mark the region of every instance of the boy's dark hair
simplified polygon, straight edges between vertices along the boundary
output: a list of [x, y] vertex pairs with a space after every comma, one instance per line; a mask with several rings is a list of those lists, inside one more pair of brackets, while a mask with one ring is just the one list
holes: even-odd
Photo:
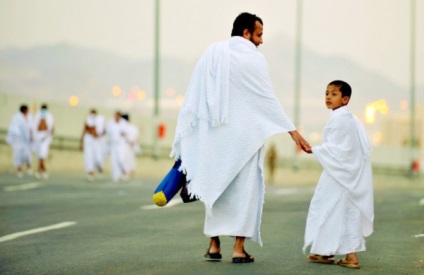
[[27, 111], [28, 110], [28, 106], [24, 104], [22, 104], [19, 109], [21, 113], [23, 113]]
[[43, 103], [41, 106], [41, 109], [46, 109], [47, 111], [48, 107], [47, 104]]
[[255, 22], [258, 21], [263, 25], [263, 23], [262, 19], [258, 17], [254, 14], [250, 14], [250, 13], [245, 12], [238, 15], [233, 24], [233, 28], [231, 34], [231, 36], [243, 36], [243, 31], [247, 28], [252, 35], [255, 28]]
[[352, 91], [351, 86], [347, 83], [341, 80], [335, 80], [328, 84], [329, 85], [333, 85], [337, 87], [338, 87], [342, 94], [342, 97], [348, 96], [350, 99]]

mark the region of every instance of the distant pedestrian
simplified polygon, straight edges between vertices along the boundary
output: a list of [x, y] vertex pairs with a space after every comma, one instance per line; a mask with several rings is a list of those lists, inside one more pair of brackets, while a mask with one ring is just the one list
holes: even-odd
[[84, 167], [87, 174], [87, 180], [91, 182], [94, 180], [95, 171], [101, 174], [103, 173], [103, 167], [105, 159], [105, 121], [104, 117], [98, 114], [96, 109], [91, 109], [85, 120], [81, 137], [80, 142], [80, 148], [84, 153]]
[[344, 81], [337, 80], [328, 84], [325, 96], [325, 101], [327, 108], [333, 110], [331, 116], [324, 129], [322, 145], [312, 147], [312, 152], [323, 168], [322, 173], [309, 207], [305, 231], [304, 252], [310, 245], [309, 261], [317, 263], [333, 264], [335, 255], [346, 254], [345, 258], [339, 260], [336, 264], [351, 268], [360, 268], [356, 252], [366, 251], [364, 238], [372, 234], [374, 217], [372, 170], [370, 160], [370, 146], [365, 131], [360, 123], [346, 107], [351, 97], [351, 87]]
[[12, 147], [13, 151], [13, 163], [16, 168], [17, 176], [22, 178], [23, 174], [23, 170], [26, 166], [28, 175], [33, 175], [32, 166], [32, 153], [31, 148], [33, 139], [32, 136], [32, 117], [29, 112], [28, 106], [24, 104], [20, 106], [19, 111], [13, 116], [9, 126], [6, 138], [6, 142]]
[[112, 178], [114, 182], [118, 182], [121, 180], [127, 181], [129, 178], [129, 172], [128, 168], [126, 164], [126, 158], [125, 151], [126, 153], [127, 135], [127, 121], [123, 119], [121, 114], [118, 110], [115, 114], [115, 117], [108, 122], [106, 130], [109, 142], [109, 150], [110, 154], [111, 166]]
[[271, 144], [267, 152], [266, 157], [266, 162], [268, 167], [269, 173], [269, 181], [270, 183], [274, 183], [274, 177], [275, 171], [277, 164], [278, 157], [276, 148], [275, 144]]
[[136, 163], [136, 156], [140, 154], [141, 153], [141, 149], [139, 143], [139, 131], [137, 127], [137, 126], [132, 123], [131, 123], [129, 114], [123, 114], [121, 117], [127, 121], [126, 130], [126, 142], [125, 151], [127, 170], [128, 171], [130, 176], [134, 176], [135, 175]]
[[54, 120], [53, 115], [49, 112], [46, 104], [43, 104], [40, 109], [38, 113], [35, 115], [33, 127], [34, 139], [34, 148], [37, 156], [38, 162], [38, 167], [35, 175], [37, 179], [38, 178], [42, 177], [46, 179], [48, 175], [45, 162], [48, 156], [51, 141], [52, 141], [54, 129]]

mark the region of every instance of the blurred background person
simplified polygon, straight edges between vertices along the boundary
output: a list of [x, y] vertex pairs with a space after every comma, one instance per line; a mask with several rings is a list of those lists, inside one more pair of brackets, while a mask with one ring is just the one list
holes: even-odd
[[137, 126], [130, 122], [130, 116], [127, 114], [123, 114], [121, 117], [127, 121], [126, 132], [126, 140], [127, 142], [125, 148], [126, 163], [127, 167], [127, 171], [129, 171], [129, 175], [133, 177], [135, 174], [136, 160], [136, 156], [140, 154], [141, 153], [141, 149], [139, 143], [139, 131], [137, 127]]
[[277, 152], [275, 144], [271, 144], [267, 152], [266, 156], [266, 160], [269, 172], [269, 177], [268, 179], [269, 183], [273, 184], [274, 182], [275, 169], [277, 165], [277, 158], [278, 160]]
[[91, 109], [85, 120], [81, 137], [80, 142], [80, 149], [83, 150], [84, 160], [84, 167], [87, 174], [87, 180], [91, 182], [94, 180], [95, 170], [97, 170], [100, 174], [103, 173], [103, 166], [105, 159], [105, 147], [104, 143], [105, 127], [105, 120], [103, 116], [98, 115], [96, 109]]
[[126, 155], [127, 133], [127, 120], [123, 119], [121, 113], [117, 111], [114, 118], [109, 121], [106, 128], [106, 132], [108, 137], [109, 143], [109, 151], [110, 155], [111, 165], [112, 178], [115, 183], [121, 180], [127, 181], [129, 178], [129, 171], [126, 164]]
[[34, 139], [34, 149], [37, 156], [38, 162], [38, 167], [35, 175], [37, 179], [42, 177], [46, 179], [48, 178], [48, 175], [45, 162], [48, 156], [49, 150], [53, 135], [54, 129], [54, 119], [53, 115], [49, 112], [46, 104], [42, 104], [40, 109], [35, 116], [34, 121], [33, 127]]
[[24, 104], [20, 106], [19, 111], [12, 118], [8, 130], [6, 138], [6, 142], [12, 147], [13, 151], [13, 163], [16, 168], [18, 178], [23, 176], [23, 168], [27, 166], [27, 171], [29, 175], [32, 175], [33, 173], [31, 166], [32, 162], [32, 154], [31, 150], [32, 142], [32, 117], [29, 113], [29, 110], [27, 105]]

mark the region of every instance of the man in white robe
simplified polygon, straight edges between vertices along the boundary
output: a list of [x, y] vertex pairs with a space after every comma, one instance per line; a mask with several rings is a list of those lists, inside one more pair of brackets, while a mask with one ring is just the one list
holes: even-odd
[[99, 174], [103, 173], [103, 167], [105, 159], [105, 121], [104, 117], [98, 114], [96, 109], [91, 109], [84, 122], [82, 134], [80, 142], [80, 149], [82, 149], [84, 154], [84, 167], [87, 174], [87, 180], [91, 182], [94, 180], [95, 171], [98, 171]]
[[26, 165], [28, 174], [30, 175], [32, 174], [32, 170], [31, 166], [32, 162], [32, 154], [31, 150], [32, 142], [32, 119], [28, 109], [27, 105], [21, 105], [18, 113], [13, 116], [9, 126], [6, 138], [6, 142], [12, 147], [13, 151], [13, 163], [16, 168], [18, 178], [23, 176], [23, 169]]
[[127, 122], [121, 116], [121, 112], [116, 112], [115, 117], [108, 122], [106, 130], [109, 142], [109, 150], [110, 154], [111, 166], [112, 178], [115, 183], [121, 180], [127, 181], [129, 178], [129, 172], [128, 168], [126, 164], [126, 159], [127, 131]]
[[308, 258], [311, 262], [331, 264], [334, 262], [334, 255], [346, 254], [345, 258], [338, 261], [339, 265], [352, 268], [359, 268], [356, 252], [365, 251], [365, 237], [369, 236], [373, 231], [374, 210], [373, 201], [373, 189], [372, 170], [370, 160], [370, 148], [365, 131], [360, 123], [356, 120], [351, 112], [346, 108], [351, 96], [351, 87], [345, 82], [337, 80], [330, 83], [327, 88], [325, 100], [328, 108], [333, 110], [330, 119], [324, 128], [323, 137], [323, 144], [312, 148], [312, 152], [318, 161], [322, 165], [323, 169], [309, 208], [305, 232], [304, 251], [310, 246], [310, 254]]
[[219, 235], [236, 236], [233, 254], [233, 263], [244, 263], [253, 262], [254, 258], [244, 251], [244, 242], [246, 238], [253, 240], [262, 245], [260, 234], [260, 227], [264, 197], [264, 179], [263, 174], [264, 144], [267, 139], [277, 133], [290, 132], [293, 140], [305, 150], [310, 150], [309, 144], [298, 133], [274, 94], [268, 72], [267, 62], [257, 48], [262, 42], [263, 21], [257, 16], [247, 13], [241, 13], [234, 22], [231, 39], [213, 44], [200, 59], [193, 73], [178, 120], [171, 156], [182, 159], [181, 168], [187, 175], [189, 193], [197, 197], [205, 204], [206, 212], [204, 234], [210, 238], [210, 246], [205, 255], [206, 260], [221, 260]]
[[36, 178], [48, 178], [47, 169], [46, 170], [45, 160], [47, 159], [51, 142], [52, 140], [54, 128], [54, 120], [53, 115], [49, 112], [46, 104], [43, 104], [40, 109], [35, 116], [34, 121], [33, 127], [34, 139], [34, 147], [38, 160], [38, 166], [36, 174], [35, 173]]

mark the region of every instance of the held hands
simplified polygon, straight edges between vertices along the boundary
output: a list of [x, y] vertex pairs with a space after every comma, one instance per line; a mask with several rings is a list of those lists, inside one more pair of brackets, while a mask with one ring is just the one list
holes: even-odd
[[303, 151], [307, 153], [312, 153], [312, 148], [308, 142], [295, 130], [288, 133], [290, 134], [292, 138], [298, 146], [300, 146]]

